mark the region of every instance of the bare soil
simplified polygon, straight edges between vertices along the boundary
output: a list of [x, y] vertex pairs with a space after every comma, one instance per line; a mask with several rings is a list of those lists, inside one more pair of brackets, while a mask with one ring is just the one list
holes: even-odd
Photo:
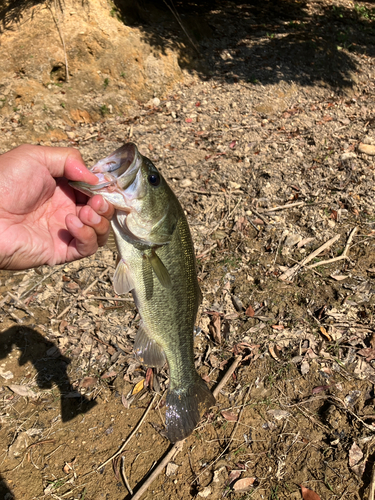
[[[202, 69], [193, 74], [185, 71], [184, 82], [176, 84], [172, 92], [144, 103], [134, 102], [131, 114], [106, 113], [99, 121], [67, 121], [50, 111], [49, 124], [56, 118], [64, 135], [48, 134], [38, 143], [78, 147], [89, 166], [130, 140], [153, 161], [174, 188], [186, 212], [196, 247], [198, 274], [204, 298], [197, 324], [195, 347], [197, 370], [214, 389], [238, 354], [244, 358], [223, 389], [216, 403], [166, 470], [162, 472], [142, 498], [286, 499], [313, 498], [301, 486], [316, 492], [321, 499], [367, 499], [374, 478], [375, 438], [374, 390], [375, 329], [374, 325], [375, 261], [375, 177], [374, 6], [369, 3], [311, 1], [307, 3], [271, 2], [201, 4], [199, 15], [205, 29], [194, 31], [193, 16], [177, 3], [177, 9], [200, 50]], [[167, 370], [150, 375], [133, 357], [132, 346], [139, 318], [131, 297], [115, 297], [111, 282], [116, 257], [105, 247], [90, 258], [60, 267], [0, 273], [0, 359], [0, 473], [0, 499], [130, 499], [120, 473], [121, 461], [100, 466], [117, 451], [147, 409], [155, 391], [159, 395], [138, 432], [125, 448], [123, 466], [130, 485], [135, 492], [171, 445], [162, 435], [164, 420], [163, 396], [169, 380]], [[25, 104], [0, 117], [1, 150], [31, 140], [27, 121], [33, 117], [32, 105]], [[340, 236], [308, 262], [303, 260], [336, 235]], [[158, 27], [160, 40], [174, 22], [171, 17]], [[145, 40], [157, 46], [150, 25], [144, 25]]]

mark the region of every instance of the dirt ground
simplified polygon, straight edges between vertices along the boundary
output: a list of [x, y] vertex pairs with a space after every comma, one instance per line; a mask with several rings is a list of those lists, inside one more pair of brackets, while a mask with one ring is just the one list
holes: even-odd
[[[213, 390], [238, 355], [242, 361], [179, 454], [169, 463], [142, 498], [277, 499], [373, 499], [375, 446], [375, 327], [374, 323], [375, 233], [375, 66], [374, 5], [368, 2], [301, 2], [217, 3], [212, 8], [203, 3], [199, 13], [206, 30], [195, 32], [182, 5], [176, 4], [200, 49], [205, 72], [187, 73], [170, 95], [135, 105], [127, 116], [105, 113], [98, 122], [62, 123], [63, 136], [52, 135], [40, 144], [77, 147], [89, 166], [130, 140], [136, 143], [142, 153], [152, 159], [174, 189], [186, 211], [195, 244], [199, 279], [203, 295], [195, 337], [196, 367]], [[106, 246], [93, 257], [66, 265], [19, 272], [0, 272], [0, 450], [0, 499], [130, 499], [121, 475], [122, 464], [130, 486], [135, 492], [171, 446], [162, 434], [164, 423], [164, 395], [168, 382], [167, 370], [154, 371], [151, 382], [145, 384], [146, 370], [133, 358], [132, 347], [139, 318], [131, 297], [116, 297], [111, 284], [116, 257]], [[29, 140], [27, 121], [33, 114], [32, 105], [21, 106], [0, 117], [1, 152]], [[122, 459], [102, 466], [122, 445], [157, 394], [141, 428], [125, 448]], [[146, 25], [145, 39], [155, 42]]]

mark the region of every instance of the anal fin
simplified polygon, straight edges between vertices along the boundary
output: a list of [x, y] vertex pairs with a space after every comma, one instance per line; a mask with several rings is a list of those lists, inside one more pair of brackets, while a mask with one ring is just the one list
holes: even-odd
[[135, 353], [140, 362], [145, 365], [151, 367], [161, 367], [165, 364], [166, 360], [165, 354], [163, 350], [148, 334], [143, 326], [144, 325], [140, 325], [135, 339], [134, 350]]
[[130, 271], [128, 267], [125, 262], [121, 259], [118, 263], [114, 274], [113, 281], [114, 291], [118, 294], [125, 294], [129, 292], [135, 288], [135, 285], [131, 276]]

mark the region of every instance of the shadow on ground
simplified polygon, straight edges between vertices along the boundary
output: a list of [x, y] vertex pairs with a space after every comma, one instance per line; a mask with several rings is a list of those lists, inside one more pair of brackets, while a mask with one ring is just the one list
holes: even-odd
[[[364, 5], [335, 6], [330, 2], [314, 2], [287, 0], [253, 0], [249, 2], [233, 2], [226, 0], [203, 0], [199, 2], [163, 0], [151, 1], [113, 0], [124, 23], [138, 26], [143, 31], [145, 40], [159, 51], [164, 51], [169, 44], [180, 52], [180, 66], [186, 66], [186, 46], [201, 67], [201, 75], [217, 78], [241, 79], [251, 83], [271, 84], [286, 80], [306, 85], [323, 84], [343, 88], [352, 86], [355, 73], [359, 68], [349, 52], [365, 54], [374, 52], [375, 36], [372, 25], [375, 15], [375, 9]], [[198, 50], [193, 49], [193, 43]]]
[[[355, 84], [355, 73], [361, 71], [358, 62], [350, 53], [374, 55], [375, 35], [372, 24], [375, 19], [375, 10], [370, 3], [336, 5], [320, 0], [313, 2], [290, 0], [258, 0], [235, 2], [227, 0], [176, 1], [170, 0], [114, 0], [114, 6], [110, 12], [126, 25], [137, 26], [143, 34], [144, 40], [154, 47], [156, 53], [163, 53], [169, 47], [178, 52], [180, 66], [187, 69], [194, 69], [204, 78], [223, 78], [232, 81], [240, 80], [254, 84], [270, 84], [285, 80], [305, 85], [327, 85], [337, 89], [351, 87]], [[33, 6], [51, 5], [51, 0], [6, 0], [0, 8], [0, 30], [14, 29], [15, 23], [21, 23], [32, 16]], [[57, 0], [54, 6], [64, 11], [65, 5], [64, 0]], [[76, 0], [85, 5], [85, 10], [90, 9], [90, 4], [85, 0]]]

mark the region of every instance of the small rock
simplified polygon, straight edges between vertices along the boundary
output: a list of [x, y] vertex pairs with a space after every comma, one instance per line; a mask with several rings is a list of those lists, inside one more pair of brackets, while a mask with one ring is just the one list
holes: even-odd
[[239, 189], [241, 188], [241, 184], [236, 183], [236, 182], [229, 181], [228, 184], [229, 188], [232, 189]]
[[207, 498], [211, 493], [211, 488], [212, 487], [209, 486], [205, 487], [202, 491], [198, 492], [198, 496], [205, 498]]
[[21, 456], [22, 452], [27, 448], [29, 441], [29, 437], [26, 431], [20, 433], [12, 444], [13, 445], [9, 446], [8, 453], [10, 458], [13, 459], [18, 457]]
[[8, 370], [9, 371], [7, 371], [2, 368], [0, 368], [0, 376], [6, 380], [10, 380], [10, 379], [14, 378], [14, 376], [12, 372]]
[[166, 470], [166, 474], [168, 477], [175, 474], [179, 466], [176, 464], [172, 462], [169, 462], [167, 465]]
[[161, 101], [160, 100], [160, 99], [156, 97], [152, 99], [152, 104], [156, 107], [158, 107], [159, 106]]
[[358, 151], [365, 154], [373, 156], [375, 156], [375, 145], [360, 143], [358, 147]]
[[187, 179], [183, 179], [180, 183], [180, 187], [184, 188], [188, 187], [192, 185], [192, 181], [191, 180], [186, 178]]
[[283, 246], [290, 247], [297, 245], [302, 239], [301, 235], [297, 234], [289, 234], [286, 238]]
[[357, 158], [357, 155], [353, 152], [346, 152], [341, 155], [341, 160], [343, 161], [355, 158]]

